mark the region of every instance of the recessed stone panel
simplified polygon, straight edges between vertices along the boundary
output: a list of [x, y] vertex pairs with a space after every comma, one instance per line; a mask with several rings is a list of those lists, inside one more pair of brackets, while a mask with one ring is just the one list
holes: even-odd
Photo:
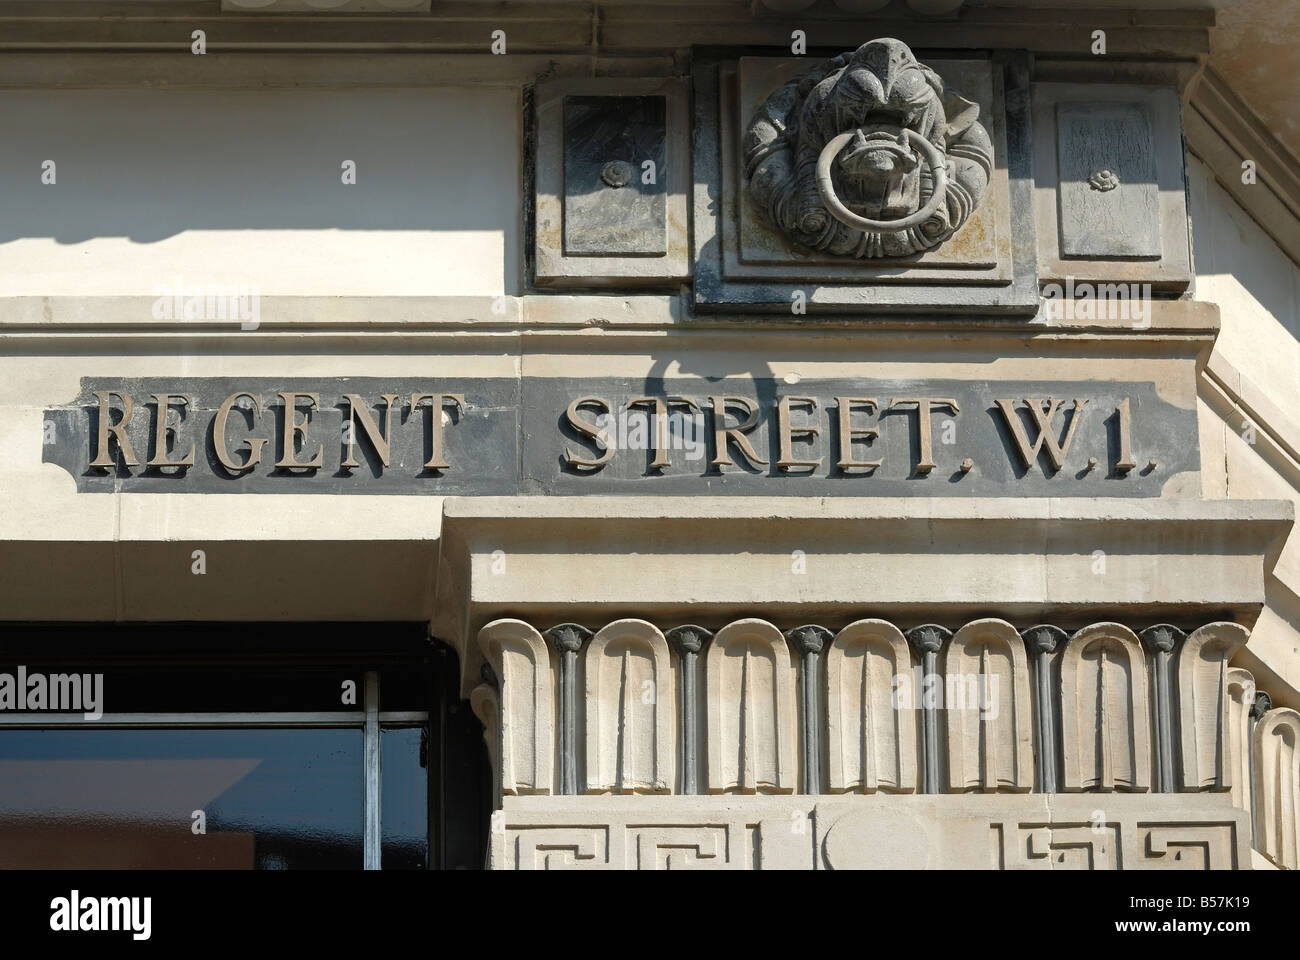
[[1059, 206], [1062, 257], [1101, 257], [1158, 258], [1162, 252], [1156, 159], [1149, 104], [1141, 103], [1070, 102], [1057, 104], [1057, 140], [1060, 175]]
[[661, 96], [573, 96], [564, 98], [564, 252], [568, 256], [667, 255], [665, 187], [665, 98]]
[[1037, 224], [1039, 281], [1078, 291], [1077, 296], [1102, 295], [1090, 287], [1099, 284], [1133, 284], [1132, 294], [1142, 297], [1153, 291], [1178, 292], [1186, 289], [1192, 277], [1186, 201], [1180, 100], [1174, 87], [1095, 83], [1081, 84], [1048, 82], [1033, 84], [1034, 217]]
[[533, 281], [539, 286], [671, 286], [688, 275], [686, 183], [688, 178], [687, 84], [681, 79], [603, 78], [539, 82], [535, 99], [535, 177]]

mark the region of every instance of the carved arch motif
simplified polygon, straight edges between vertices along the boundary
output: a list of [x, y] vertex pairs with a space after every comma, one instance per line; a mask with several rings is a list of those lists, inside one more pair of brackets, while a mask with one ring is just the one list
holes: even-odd
[[637, 618], [614, 621], [597, 632], [587, 645], [584, 656], [586, 719], [586, 789], [587, 793], [668, 793], [674, 788], [676, 751], [676, 696], [670, 648], [663, 633], [653, 625]]
[[950, 789], [958, 792], [967, 790], [1025, 792], [1032, 790], [1034, 779], [1032, 732], [1033, 726], [1028, 662], [1023, 639], [1012, 625], [1000, 619], [984, 619], [971, 622], [955, 632], [944, 653], [944, 704], [947, 724]]
[[797, 708], [795, 690], [795, 664], [785, 637], [774, 625], [759, 619], [744, 619], [722, 628], [714, 637], [706, 657], [708, 772], [709, 793], [793, 793], [797, 780]]
[[1243, 627], [1233, 622], [1218, 622], [1204, 625], [1187, 636], [1178, 652], [1178, 694], [1181, 735], [1182, 787], [1186, 790], [1213, 789], [1232, 789], [1234, 769], [1227, 761], [1230, 756], [1228, 675], [1231, 656], [1248, 640], [1249, 632]]
[[500, 786], [503, 794], [550, 794], [553, 790], [555, 728], [553, 675], [550, 652], [541, 634], [526, 622], [512, 619], [502, 619], [487, 624], [478, 634], [479, 649], [499, 680], [500, 725], [498, 737]]
[[1300, 869], [1300, 712], [1287, 708], [1276, 708], [1266, 712], [1257, 722], [1255, 730], [1254, 755], [1256, 784], [1255, 797], [1256, 804], [1255, 819], [1258, 848], [1276, 864], [1289, 869]]
[[1251, 761], [1250, 712], [1254, 703], [1256, 689], [1253, 675], [1243, 668], [1231, 668], [1226, 673], [1227, 701], [1226, 765], [1231, 771], [1230, 789], [1233, 805], [1248, 812], [1251, 808]]
[[1131, 630], [1117, 623], [1095, 623], [1076, 632], [1066, 645], [1060, 668], [1064, 774], [1064, 788], [1068, 791], [1086, 790], [1147, 792], [1151, 783], [1151, 747], [1147, 668], [1140, 642]]
[[[919, 706], [909, 694], [913, 682], [911, 652], [905, 636], [896, 626], [883, 620], [863, 619], [846, 626], [834, 637], [826, 653], [826, 697], [830, 793], [877, 792], [913, 793], [917, 791]], [[905, 706], [896, 697], [895, 677], [910, 687]]]

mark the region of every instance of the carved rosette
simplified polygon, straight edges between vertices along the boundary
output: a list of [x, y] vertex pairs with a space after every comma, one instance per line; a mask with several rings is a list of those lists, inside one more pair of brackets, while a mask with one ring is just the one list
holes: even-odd
[[948, 88], [934, 71], [917, 61], [905, 43], [889, 38], [870, 41], [853, 52], [828, 60], [773, 92], [749, 124], [742, 143], [747, 197], [767, 223], [801, 246], [835, 255], [856, 258], [902, 257], [926, 251], [946, 241], [965, 223], [986, 193], [995, 160], [990, 135], [978, 121], [979, 107]]

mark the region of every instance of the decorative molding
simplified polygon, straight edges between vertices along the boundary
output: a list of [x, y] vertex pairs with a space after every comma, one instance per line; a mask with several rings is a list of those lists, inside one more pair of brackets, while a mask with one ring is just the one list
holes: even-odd
[[834, 634], [826, 628], [812, 623], [795, 628], [787, 633], [787, 640], [794, 645], [801, 658], [801, 667], [799, 671], [800, 729], [802, 740], [802, 792], [806, 794], [822, 793], [821, 759], [822, 755], [821, 736], [823, 715], [818, 702], [819, 656]]
[[[1214, 174], [1217, 181], [1225, 190], [1294, 261], [1300, 263], [1300, 161], [1270, 131], [1268, 125], [1245, 104], [1213, 69], [1206, 67], [1188, 94], [1184, 123], [1188, 147]], [[1256, 183], [1242, 183], [1243, 161], [1254, 161]]]
[[1027, 792], [1034, 786], [1033, 726], [1029, 669], [1023, 639], [1014, 626], [1000, 619], [982, 619], [966, 624], [954, 634], [944, 654], [944, 680], [949, 790], [960, 792], [965, 790]]
[[501, 724], [502, 714], [498, 688], [493, 684], [485, 682], [474, 688], [469, 699], [472, 710], [484, 728], [483, 734], [491, 768], [493, 810], [500, 807], [502, 796], [502, 738]]
[[557, 720], [559, 735], [559, 792], [566, 795], [576, 793], [578, 788], [577, 757], [577, 722], [578, 718], [577, 689], [578, 653], [584, 642], [593, 635], [587, 627], [574, 623], [563, 623], [550, 628], [544, 633], [558, 654], [558, 684], [559, 690]]
[[1171, 671], [1173, 650], [1187, 636], [1183, 631], [1169, 624], [1158, 624], [1141, 631], [1140, 638], [1151, 655], [1151, 683], [1153, 714], [1153, 738], [1152, 747], [1156, 770], [1156, 791], [1164, 793], [1175, 791], [1175, 747], [1173, 735], [1174, 709], [1174, 688]]
[[1300, 712], [1287, 708], [1270, 709], [1256, 724], [1254, 735], [1255, 823], [1258, 849], [1277, 866], [1289, 869], [1300, 869]]
[[922, 771], [921, 792], [928, 794], [943, 792], [943, 781], [941, 771], [941, 753], [938, 711], [938, 697], [927, 687], [939, 677], [938, 654], [942, 647], [952, 636], [952, 631], [937, 624], [925, 624], [906, 631], [906, 638], [921, 660], [922, 676], [922, 738], [921, 745]]
[[[1286, 866], [1294, 855], [1300, 785], [1300, 713], [1271, 709], [1248, 671], [1226, 665], [1249, 635], [1242, 625], [1217, 620], [1186, 635], [1168, 624], [1144, 630], [1141, 639], [1123, 624], [1099, 621], [1066, 637], [1056, 626], [1038, 625], [1021, 631], [997, 617], [970, 621], [954, 632], [936, 623], [903, 631], [885, 619], [858, 619], [834, 633], [810, 623], [783, 633], [767, 620], [746, 617], [724, 625], [708, 643], [709, 629], [690, 624], [665, 632], [646, 619], [617, 619], [593, 634], [573, 622], [540, 633], [521, 620], [497, 619], [479, 631], [483, 681], [471, 691], [471, 706], [483, 724], [498, 799], [559, 792], [551, 782], [560, 710], [553, 704], [566, 656], [581, 657], [584, 697], [582, 792], [595, 804], [600, 794], [668, 795], [729, 803], [740, 795], [951, 797], [1065, 796], [1086, 792], [1149, 793], [1154, 763], [1146, 643], [1156, 656], [1178, 653], [1178, 682], [1173, 727], [1182, 790], [1147, 799], [1148, 809], [1162, 812], [1202, 795], [1257, 819], [1259, 847], [1272, 861]], [[1027, 826], [1011, 859], [1026, 867], [1061, 854], [1077, 865], [1104, 866], [1104, 845], [1079, 844], [1066, 827], [1045, 834], [1042, 824]], [[1137, 823], [1144, 856], [1172, 866], [1204, 865], [1207, 842], [1148, 832]], [[703, 652], [705, 729], [691, 733], [684, 718], [693, 695], [676, 675]], [[580, 842], [558, 844], [558, 863], [581, 866], [596, 855], [583, 825]], [[825, 694], [812, 697], [814, 715], [799, 719], [800, 695], [811, 683]], [[698, 751], [707, 757], [703, 789], [687, 775]], [[930, 715], [936, 735], [942, 707], [946, 735], [926, 747], [924, 719]], [[1053, 731], [1040, 714], [1060, 712], [1061, 746], [1057, 751]], [[841, 826], [831, 847], [840, 848], [862, 828]], [[1059, 676], [1059, 693], [1043, 697], [1039, 680]], [[814, 755], [826, 777], [810, 781], [803, 774]], [[722, 846], [697, 855], [716, 866]], [[1264, 715], [1249, 731], [1251, 714]]]
[[1034, 664], [1035, 696], [1035, 738], [1038, 760], [1036, 767], [1036, 791], [1044, 793], [1056, 793], [1061, 775], [1061, 751], [1057, 720], [1060, 713], [1059, 688], [1053, 680], [1053, 656], [1068, 640], [1069, 634], [1062, 628], [1046, 624], [1040, 624], [1031, 627], [1023, 633]]
[[[478, 634], [479, 649], [501, 684], [496, 706], [500, 711], [497, 757], [501, 794], [552, 793], [553, 786], [554, 726], [553, 676], [550, 654], [540, 633], [522, 620], [502, 619], [487, 624]], [[477, 710], [486, 706], [487, 694], [481, 693]]]
[[681, 698], [680, 702], [682, 747], [682, 794], [699, 794], [699, 724], [698, 655], [712, 636], [712, 632], [696, 625], [688, 624], [672, 628], [667, 633], [667, 637], [678, 650], [681, 681]]
[[1169, 794], [1155, 807], [1150, 797], [1118, 794], [1106, 798], [1104, 823], [1095, 821], [1097, 798], [1088, 795], [970, 794], [889, 796], [884, 794], [829, 797], [778, 796], [578, 798], [574, 797], [507, 797], [490, 845], [489, 864], [493, 869], [924, 869], [1249, 869], [1248, 814], [1233, 807], [1225, 794]]
[[1233, 764], [1233, 738], [1230, 713], [1229, 662], [1238, 649], [1247, 642], [1250, 633], [1243, 626], [1229, 622], [1216, 622], [1200, 627], [1185, 638], [1178, 652], [1177, 696], [1181, 734], [1181, 766], [1180, 787], [1184, 790], [1232, 790], [1239, 772]]
[[[973, 611], [992, 611], [1016, 625], [1092, 615], [1121, 622], [1163, 619], [1189, 624], [1227, 618], [1252, 627], [1264, 603], [1265, 576], [1276, 550], [1293, 528], [1294, 507], [1289, 501], [1169, 499], [1143, 501], [1043, 498], [967, 499], [672, 497], [600, 497], [601, 524], [591, 523], [589, 497], [449, 497], [443, 500], [441, 560], [430, 630], [460, 651], [464, 698], [478, 683], [479, 654], [470, 640], [479, 623], [523, 611], [567, 609], [597, 618], [604, 610], [631, 612], [666, 627], [688, 617], [711, 627], [745, 615], [838, 626], [846, 610], [861, 610], [905, 626], [921, 615], [960, 618]], [[808, 560], [816, 569], [791, 603], [789, 543], [810, 544]], [[745, 577], [719, 576], [718, 556], [750, 557]], [[1106, 543], [1107, 576], [1091, 574], [1092, 551]], [[510, 576], [491, 575], [491, 562], [497, 549], [510, 557]], [[653, 598], [640, 585], [649, 571], [654, 575]], [[933, 576], [937, 556], [943, 557], [945, 577]], [[592, 556], [599, 557], [601, 577], [591, 577]], [[1053, 550], [1043, 553], [1044, 537], [1050, 535]], [[705, 603], [700, 585], [708, 583], [711, 591]]]
[[759, 209], [767, 224], [801, 247], [843, 257], [864, 259], [908, 257], [933, 248], [951, 238], [974, 212], [989, 186], [994, 165], [993, 142], [979, 119], [979, 105], [962, 97], [897, 39], [885, 38], [866, 42], [853, 51], [822, 62], [775, 89], [751, 121], [742, 140], [747, 199]]
[[1132, 630], [1117, 623], [1098, 623], [1077, 631], [1067, 643], [1060, 668], [1064, 779], [1063, 788], [1068, 791], [1086, 790], [1144, 792], [1151, 788], [1151, 745], [1147, 669], [1141, 644]]
[[792, 793], [796, 787], [797, 745], [797, 715], [794, 659], [781, 631], [766, 620], [744, 619], [732, 623], [716, 632], [705, 660], [708, 757], [707, 789], [709, 793]]
[[[431, 16], [382, 14], [345, 17], [321, 12], [289, 15], [296, 29], [294, 52], [336, 50], [344, 46], [366, 53], [403, 49], [431, 53], [474, 51], [485, 61], [511, 60], [526, 53], [547, 55], [590, 49], [596, 35], [603, 54], [683, 49], [698, 45], [789, 49], [790, 25], [772, 21], [790, 14], [760, 8], [754, 16], [752, 0], [733, 0], [704, 4], [617, 3], [595, 4], [540, 2], [506, 4], [456, 0], [439, 0]], [[1107, 30], [1108, 58], [1192, 58], [1209, 52], [1212, 10], [1157, 10], [968, 7], [957, 17], [937, 19], [903, 10], [866, 17], [868, 0], [844, 0], [800, 12], [797, 25], [812, 38], [869, 30], [920, 48], [962, 50], [1031, 50], [1039, 54], [1091, 58], [1092, 29]], [[6, 0], [0, 7], [7, 24], [3, 47], [65, 50], [78, 47], [91, 50], [189, 49], [189, 31], [177, 34], [178, 19], [229, 49], [283, 49], [286, 45], [275, 17], [244, 10], [218, 12], [216, 5], [173, 2], [149, 5], [126, 20], [105, 17], [101, 4], [70, 1], [55, 5], [27, 0]], [[509, 57], [490, 57], [491, 30], [507, 32]], [[594, 61], [605, 71], [609, 61]]]
[[1230, 793], [1234, 806], [1250, 812], [1253, 808], [1252, 800], [1253, 780], [1252, 770], [1253, 762], [1252, 711], [1256, 693], [1255, 681], [1251, 672], [1241, 668], [1229, 668], [1226, 674], [1227, 707], [1225, 764], [1231, 772]]
[[533, 280], [539, 286], [588, 286], [599, 284], [670, 286], [691, 276], [686, 226], [689, 188], [689, 85], [678, 77], [635, 77], [546, 78], [534, 88], [534, 212], [531, 231], [534, 251]]
[[668, 793], [674, 791], [677, 742], [675, 678], [668, 643], [662, 632], [645, 620], [625, 619], [608, 624], [592, 637], [583, 654], [585, 683], [586, 793]]
[[[827, 725], [828, 789], [830, 793], [861, 792], [913, 793], [918, 791], [919, 745], [917, 730], [920, 704], [913, 702], [913, 660], [906, 637], [896, 626], [884, 620], [868, 619], [854, 621], [836, 634], [826, 652], [826, 721]], [[910, 692], [906, 706], [901, 703], [895, 685], [900, 676]]]

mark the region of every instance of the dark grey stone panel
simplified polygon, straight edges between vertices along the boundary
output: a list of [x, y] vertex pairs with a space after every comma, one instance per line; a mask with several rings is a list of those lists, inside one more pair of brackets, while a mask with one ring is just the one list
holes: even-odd
[[636, 255], [665, 255], [667, 251], [666, 193], [666, 104], [663, 96], [567, 96], [564, 101], [564, 253], [569, 256]]
[[[510, 378], [456, 381], [372, 378], [278, 379], [251, 378], [84, 379], [78, 402], [46, 412], [45, 421], [53, 424], [54, 443], [45, 444], [43, 460], [60, 464], [77, 478], [79, 491], [108, 492], [117, 489], [141, 493], [427, 493], [440, 495], [511, 494], [517, 492], [520, 383]], [[99, 390], [130, 395], [135, 407], [125, 429], [139, 466], [126, 466], [115, 441], [110, 449], [118, 465], [112, 469], [89, 466], [98, 452]], [[353, 429], [357, 467], [342, 466], [348, 455], [343, 426], [349, 415], [344, 394], [357, 394], [369, 402], [371, 416], [382, 431], [384, 424], [380, 395], [395, 395], [389, 466], [383, 467], [360, 426]], [[263, 409], [260, 415], [235, 405], [227, 419], [226, 436], [232, 460], [242, 462], [249, 451], [242, 438], [265, 439], [258, 467], [235, 475], [219, 461], [214, 443], [214, 419], [224, 399], [242, 390], [260, 397]], [[305, 400], [298, 407], [298, 421], [306, 423], [306, 440], [299, 438], [297, 460], [309, 461], [319, 446], [323, 465], [316, 469], [276, 469], [284, 429], [284, 405], [279, 392], [318, 393], [320, 406], [309, 410]], [[193, 404], [171, 407], [170, 459], [181, 459], [193, 444], [195, 465], [188, 467], [148, 467], [147, 460], [155, 456], [156, 406], [151, 394], [190, 395]], [[432, 425], [426, 401], [414, 417], [410, 408], [410, 395], [437, 392], [463, 394], [464, 409], [446, 405], [443, 433], [445, 469], [431, 469]], [[121, 399], [113, 397], [114, 420], [121, 417]]]
[[[530, 494], [900, 496], [955, 497], [1008, 496], [1094, 496], [1155, 497], [1174, 473], [1199, 471], [1196, 413], [1161, 400], [1151, 383], [1038, 382], [1014, 385], [954, 380], [896, 381], [807, 378], [794, 385], [770, 379], [716, 382], [650, 378], [643, 381], [538, 379], [525, 381], [522, 492]], [[1052, 421], [1058, 444], [1068, 432], [1076, 398], [1087, 401], [1060, 471], [1042, 450], [1031, 468], [1025, 466], [997, 399], [1050, 398], [1063, 400]], [[667, 466], [654, 467], [655, 451], [637, 437], [636, 422], [645, 416], [624, 415], [628, 398], [671, 396], [687, 398], [703, 411], [703, 437], [698, 422], [670, 437]], [[744, 396], [757, 406], [757, 422], [748, 435], [755, 452], [767, 464], [753, 464], [730, 442], [731, 465], [715, 466], [711, 395]], [[600, 448], [567, 425], [564, 409], [573, 398], [601, 397], [612, 406], [614, 451], [605, 465], [586, 469], [566, 462], [566, 451], [590, 460], [599, 458]], [[854, 429], [878, 430], [878, 436], [854, 439], [853, 458], [881, 462], [876, 469], [838, 467], [841, 445], [837, 397], [875, 398], [880, 409], [875, 413], [855, 404], [850, 422]], [[798, 460], [821, 460], [820, 466], [781, 468], [777, 399], [786, 396], [817, 398], [817, 408], [792, 404], [791, 422], [796, 429], [791, 451]], [[959, 413], [934, 406], [931, 415], [932, 470], [920, 471], [920, 422], [915, 404], [891, 406], [895, 400], [918, 397], [956, 399]], [[1130, 397], [1132, 454], [1138, 465], [1129, 471], [1118, 468], [1121, 452], [1118, 405]], [[1027, 407], [1015, 404], [1027, 439], [1038, 430]], [[801, 440], [796, 431], [803, 424], [818, 428], [811, 442]], [[730, 404], [727, 425], [736, 425], [746, 410]], [[599, 414], [594, 404], [581, 412], [590, 421]], [[690, 409], [674, 405], [669, 412], [681, 413]]]
[[[1199, 471], [1196, 412], [1161, 400], [1151, 382], [1036, 382], [1011, 384], [950, 380], [807, 379], [791, 384], [773, 379], [653, 378], [572, 378], [430, 380], [367, 378], [270, 380], [266, 378], [84, 379], [78, 401], [46, 412], [44, 459], [68, 470], [82, 491], [332, 493], [471, 495], [755, 495], [979, 497], [1018, 496], [1157, 497], [1171, 476]], [[343, 427], [349, 410], [344, 394], [362, 396], [382, 433], [384, 422], [381, 395], [395, 396], [387, 467], [357, 421], [350, 468]], [[138, 464], [126, 465], [116, 440], [109, 443], [114, 467], [93, 467], [100, 432], [98, 392], [111, 391], [113, 423], [122, 417], [121, 393], [131, 395], [134, 409], [124, 431]], [[232, 407], [226, 426], [227, 459], [240, 465], [247, 455], [244, 437], [265, 440], [255, 468], [233, 472], [221, 463], [214, 440], [216, 413], [224, 400], [241, 390], [259, 397], [264, 413]], [[295, 458], [305, 463], [320, 449], [321, 467], [276, 467], [286, 437], [282, 392], [319, 394], [319, 407], [298, 404], [298, 420], [306, 425]], [[410, 396], [434, 392], [457, 393], [464, 401], [444, 406], [443, 468], [429, 468], [434, 441], [432, 416], [423, 408], [412, 415]], [[157, 394], [190, 395], [190, 405], [169, 404], [168, 460], [179, 460], [194, 446], [192, 466], [148, 466], [156, 457]], [[752, 414], [745, 451], [734, 433], [718, 448], [713, 397], [726, 398], [723, 428], [735, 428]], [[641, 398], [681, 398], [668, 404], [667, 442], [659, 445], [649, 407], [628, 403]], [[1059, 469], [1046, 441], [1028, 465], [1021, 446], [1035, 442], [1049, 407]], [[924, 431], [916, 399], [930, 398], [929, 431]], [[1127, 399], [1130, 438], [1125, 446], [1120, 406]], [[577, 427], [568, 414], [571, 403], [588, 397], [575, 411]], [[842, 405], [853, 435], [845, 443]], [[789, 398], [782, 431], [782, 398]], [[871, 468], [848, 461], [879, 462]]]
[[1160, 258], [1162, 250], [1155, 140], [1148, 103], [1067, 102], [1058, 104], [1057, 141], [1060, 177], [1059, 196], [1061, 252], [1064, 257], [1109, 257]]

